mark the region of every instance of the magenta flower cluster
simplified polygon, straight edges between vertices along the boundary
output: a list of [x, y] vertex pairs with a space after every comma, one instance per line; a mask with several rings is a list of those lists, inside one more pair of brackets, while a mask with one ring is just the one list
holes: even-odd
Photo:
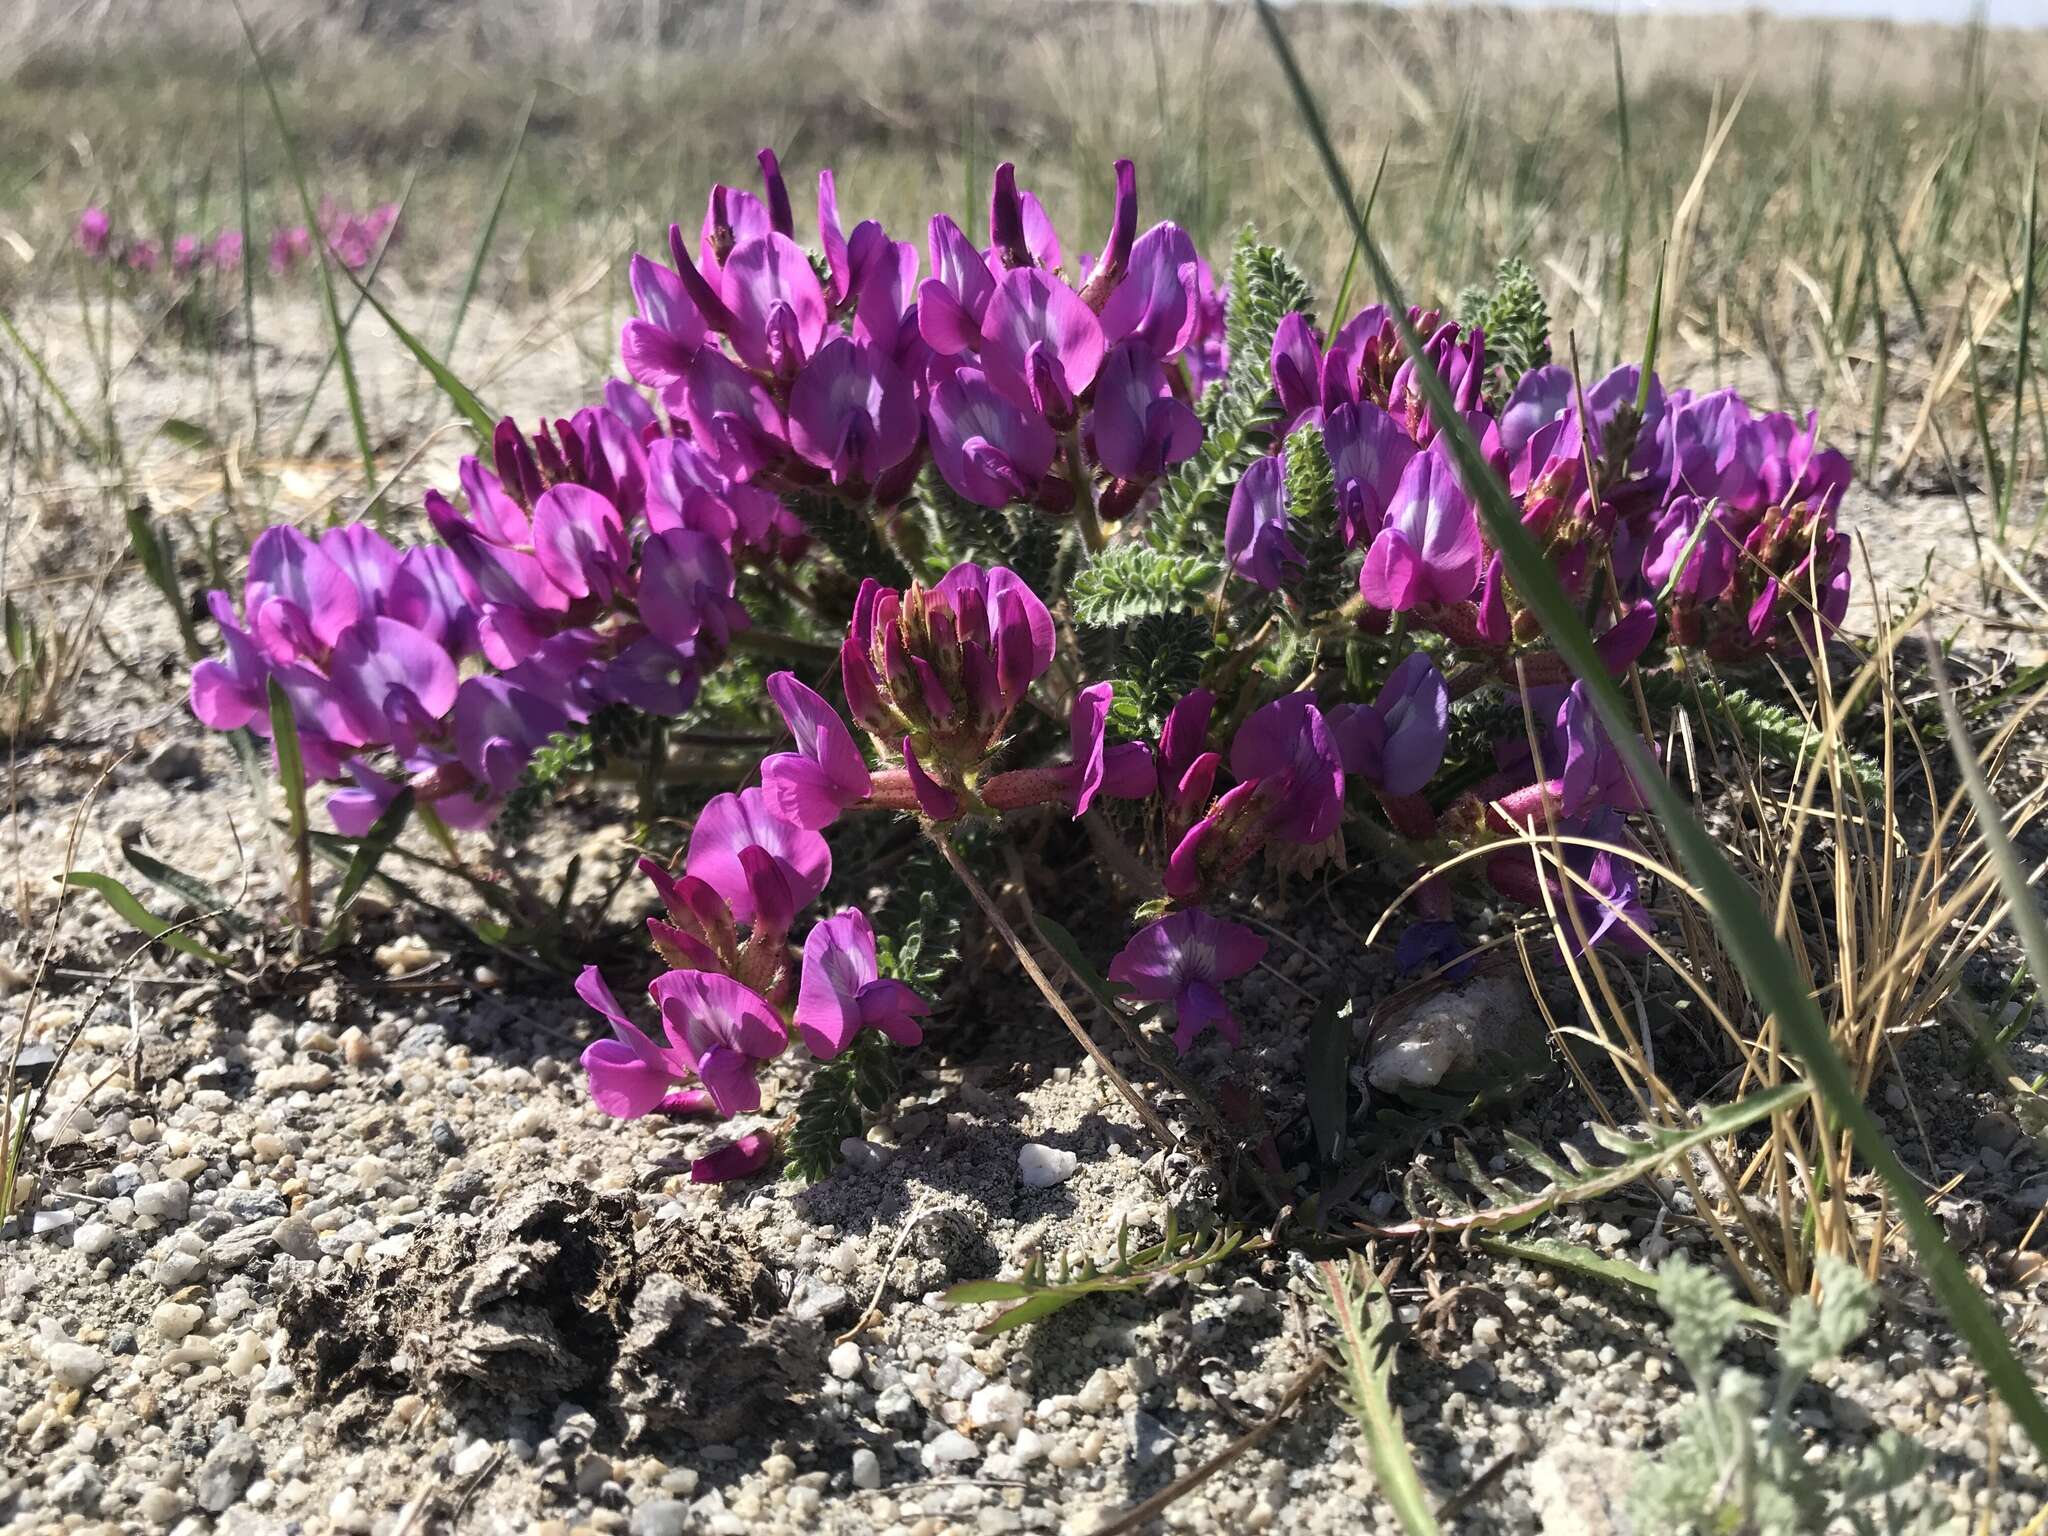
[[[331, 198], [323, 197], [318, 210], [317, 235], [340, 263], [353, 272], [366, 268], [383, 245], [397, 241], [403, 232], [398, 204], [383, 202], [363, 212], [352, 211]], [[278, 228], [269, 240], [268, 259], [271, 272], [280, 276], [291, 272], [313, 255], [315, 232], [301, 223]]]
[[1007, 164], [997, 169], [988, 217], [990, 245], [978, 248], [947, 214], [931, 219], [924, 256], [868, 220], [843, 233], [832, 172], [820, 173], [817, 194], [818, 267], [795, 241], [791, 202], [774, 154], [762, 151], [765, 198], [727, 186], [714, 187], [693, 254], [680, 226], [671, 226], [667, 265], [636, 254], [630, 268], [638, 316], [624, 325], [620, 351], [629, 374], [654, 391], [718, 473], [735, 483], [788, 492], [821, 485], [886, 506], [902, 498], [927, 456], [958, 495], [991, 509], [1019, 503], [1058, 514], [1083, 501], [1110, 514], [1129, 509], [1165, 470], [1195, 452], [1202, 434], [1190, 402], [1214, 364], [1222, 313], [1209, 273], [1185, 231], [1167, 222], [1138, 234], [1135, 169], [1119, 161], [1114, 218], [1102, 254], [1068, 263], [1052, 220]]
[[[92, 205], [81, 212], [74, 227], [73, 242], [89, 260], [147, 276], [163, 271], [182, 278], [208, 271], [225, 274], [238, 270], [245, 256], [243, 235], [236, 229], [217, 230], [207, 234], [180, 233], [167, 240], [117, 229], [106, 209]], [[366, 267], [385, 240], [399, 238], [399, 206], [383, 203], [364, 213], [351, 212], [330, 199], [322, 199], [319, 222], [320, 235], [339, 261], [353, 271]], [[303, 224], [277, 228], [269, 242], [268, 259], [271, 272], [283, 276], [314, 254], [314, 237]]]
[[[1848, 605], [1850, 547], [1835, 518], [1852, 470], [1842, 454], [1817, 447], [1811, 416], [1803, 426], [1784, 412], [1756, 416], [1732, 389], [1696, 396], [1624, 365], [1582, 390], [1564, 366], [1543, 366], [1524, 373], [1497, 409], [1490, 402], [1485, 337], [1429, 312], [1411, 311], [1427, 354], [1569, 593], [1583, 599], [1609, 578], [1623, 606], [1606, 638], [1611, 666], [1624, 669], [1652, 639], [1660, 609], [1669, 611], [1673, 638], [1724, 660], [1747, 659], [1839, 623]], [[1334, 477], [1343, 542], [1364, 551], [1357, 582], [1362, 623], [1384, 625], [1395, 615], [1501, 657], [1503, 677], [1513, 678], [1512, 650], [1541, 637], [1481, 531], [1475, 501], [1462, 483], [1385, 309], [1374, 305], [1343, 325], [1325, 346], [1305, 317], [1290, 315], [1277, 332], [1269, 365], [1286, 427], [1318, 425]], [[1303, 561], [1284, 506], [1284, 452], [1252, 468], [1233, 493], [1225, 549], [1239, 575], [1271, 591], [1298, 581]]]
[[229, 273], [238, 269], [244, 256], [242, 235], [236, 230], [220, 230], [210, 234], [180, 233], [166, 243], [155, 238], [116, 229], [108, 212], [96, 206], [83, 210], [74, 227], [74, 244], [89, 260], [147, 276], [164, 270], [182, 278], [206, 271]]
[[[270, 733], [274, 693], [289, 704], [309, 776], [338, 785], [328, 807], [344, 833], [365, 833], [405, 789], [448, 828], [488, 825], [549, 739], [613, 709], [678, 717], [734, 645], [821, 656], [806, 677], [778, 671], [764, 688], [791, 740], [696, 816], [677, 869], [643, 860], [662, 907], [646, 928], [664, 968], [647, 989], [659, 1025], [637, 1025], [594, 967], [577, 988], [610, 1028], [582, 1057], [595, 1102], [610, 1115], [759, 1113], [761, 1068], [797, 1039], [827, 1062], [868, 1029], [895, 1045], [916, 1045], [931, 1004], [887, 970], [869, 915], [854, 906], [812, 915], [833, 874], [829, 831], [863, 811], [914, 815], [928, 832], [1033, 809], [1112, 820], [1157, 881], [1158, 898], [1107, 968], [1129, 998], [1170, 1012], [1177, 1049], [1242, 1036], [1228, 989], [1262, 962], [1267, 942], [1223, 907], [1259, 855], [1297, 870], [1341, 852], [1346, 818], [1368, 810], [1427, 860], [1467, 847], [1499, 896], [1563, 914], [1563, 947], [1641, 948], [1653, 928], [1629, 834], [1643, 791], [1514, 589], [1417, 381], [1434, 369], [1618, 674], [1670, 645], [1736, 663], [1818, 641], [1847, 608], [1847, 540], [1835, 524], [1849, 465], [1783, 412], [1758, 416], [1730, 391], [1694, 396], [1624, 367], [1582, 389], [1562, 367], [1505, 374], [1481, 332], [1414, 311], [1427, 346], [1408, 358], [1388, 312], [1370, 307], [1325, 337], [1297, 313], [1250, 359], [1223, 355], [1222, 297], [1186, 232], [1168, 222], [1138, 231], [1135, 171], [1120, 161], [1104, 249], [1069, 259], [1050, 217], [1005, 164], [995, 172], [984, 245], [940, 213], [920, 250], [865, 220], [844, 231], [831, 172], [819, 175], [814, 254], [801, 247], [779, 163], [762, 151], [763, 193], [716, 186], [694, 241], [671, 225], [665, 262], [635, 255], [620, 355], [633, 381], [529, 436], [509, 421], [458, 469], [459, 494], [424, 498], [435, 541], [403, 550], [366, 526], [261, 535], [240, 597], [209, 595], [225, 653], [194, 668], [191, 706], [208, 726]], [[1168, 470], [1207, 450], [1229, 504], [1179, 524], [1224, 574], [1204, 596], [1198, 649], [1221, 632], [1252, 654], [1215, 646], [1140, 707], [1091, 670], [1074, 633], [1079, 604], [996, 561], [932, 558], [905, 503], [921, 475], [977, 506], [1073, 519], [1082, 543], [1142, 537]], [[1505, 684], [1517, 719], [1481, 768], [1461, 748], [1459, 788], [1444, 787], [1456, 697]], [[1248, 428], [1250, 466], [1205, 441], [1197, 401], [1227, 367], [1235, 393], [1248, 368], [1272, 424]], [[861, 519], [920, 578], [889, 584], [848, 554], [812, 558], [816, 515]], [[1460, 963], [1445, 880], [1429, 880], [1399, 957], [1404, 968]], [[729, 1142], [692, 1169], [706, 1181], [754, 1172], [775, 1148], [766, 1128]], [[1364, 688], [1320, 668], [1326, 640], [1386, 665]], [[343, 261], [384, 237], [372, 218], [322, 228]], [[1531, 831], [1563, 833], [1563, 870], [1533, 855]], [[1284, 660], [1256, 648], [1277, 625], [1297, 643]], [[741, 598], [801, 632], [762, 634]]]
[[472, 455], [459, 465], [466, 511], [430, 491], [425, 511], [441, 542], [401, 551], [365, 524], [330, 530], [315, 540], [287, 526], [267, 530], [253, 546], [239, 615], [227, 593], [209, 594], [227, 653], [194, 668], [190, 701], [197, 717], [213, 729], [271, 731], [267, 694], [273, 680], [289, 700], [309, 777], [348, 784], [329, 798], [329, 812], [342, 832], [360, 836], [407, 785], [449, 827], [486, 826], [547, 738], [613, 703], [659, 716], [681, 715], [747, 615], [735, 598], [735, 554], [795, 556], [804, 542], [786, 511], [705, 488], [721, 484], [680, 439], [643, 444], [645, 402], [618, 390], [625, 417], [606, 406], [589, 408], [530, 439], [501, 421], [490, 467]]
[[[594, 965], [583, 972], [577, 991], [610, 1023], [614, 1038], [591, 1044], [582, 1057], [595, 1103], [617, 1117], [710, 1112], [724, 1119], [760, 1109], [759, 1068], [785, 1050], [792, 1026], [812, 1057], [824, 1062], [842, 1053], [864, 1027], [903, 1047], [919, 1044], [929, 1004], [914, 989], [880, 972], [875, 935], [865, 912], [850, 907], [815, 921], [795, 957], [789, 938], [798, 915], [816, 900], [832, 875], [831, 852], [819, 829], [834, 820], [845, 792], [868, 772], [829, 704], [786, 671], [769, 679], [769, 691], [806, 753], [796, 754], [798, 771], [764, 772], [763, 786], [714, 797], [696, 819], [679, 878], [648, 859], [641, 866], [659, 893], [665, 913], [646, 922], [654, 947], [671, 968], [648, 984], [667, 1044], [658, 1044], [627, 1017]], [[771, 1152], [774, 1138], [756, 1132], [697, 1161], [692, 1178], [711, 1182], [757, 1170]]]

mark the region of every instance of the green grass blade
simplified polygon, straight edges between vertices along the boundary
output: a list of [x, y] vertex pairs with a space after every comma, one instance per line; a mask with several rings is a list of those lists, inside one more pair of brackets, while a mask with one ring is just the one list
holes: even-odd
[[[1588, 1247], [1554, 1238], [1512, 1239], [1482, 1236], [1475, 1239], [1475, 1246], [1493, 1255], [1558, 1269], [1661, 1296], [1664, 1289], [1660, 1272], [1603, 1255]], [[1733, 1304], [1745, 1323], [1760, 1329], [1775, 1332], [1783, 1320], [1767, 1309], [1740, 1302]]]
[[0, 325], [69, 423], [77, 437], [77, 447], [82, 456], [90, 460], [104, 457], [104, 449], [87, 428], [50, 372], [40, 353], [22, 336], [5, 306], [0, 306]]
[[162, 595], [174, 614], [188, 661], [197, 661], [206, 654], [198, 639], [191, 611], [177, 582], [175, 556], [169, 533], [152, 521], [147, 502], [137, 501], [126, 508], [125, 517], [131, 551], [149, 581]]
[[223, 969], [231, 967], [230, 957], [200, 942], [149, 912], [127, 887], [111, 876], [90, 872], [71, 871], [64, 876], [65, 883], [98, 893], [117, 914], [146, 937]]
[[246, 74], [242, 74], [237, 83], [237, 135], [240, 229], [243, 253], [241, 275], [245, 341], [244, 356], [251, 411], [250, 437], [251, 445], [260, 449], [262, 433], [262, 411], [257, 362], [258, 334], [255, 301], [255, 264], [257, 257], [254, 236], [248, 151]]
[[2048, 919], [2044, 919], [2039, 896], [2029, 881], [2024, 864], [2006, 828], [2006, 816], [1991, 789], [1973, 749], [1953, 692], [1940, 646], [1930, 629], [1928, 638], [1930, 667], [1939, 697], [1948, 740], [2009, 910], [2009, 917], [2026, 953], [2028, 969], [2036, 976], [2048, 976]]
[[[1333, 334], [1347, 318], [1347, 305], [1359, 261], [1359, 249], [1354, 239], [1331, 311], [1325, 318], [1329, 333]], [[1373, 182], [1367, 196], [1365, 216], [1369, 221], [1379, 193], [1387, 163], [1391, 143], [1383, 145]]]
[[1307, 1105], [1318, 1159], [1327, 1166], [1334, 1166], [1343, 1149], [1346, 1127], [1347, 1083], [1352, 1027], [1350, 1012], [1334, 992], [1321, 1001], [1311, 1024], [1305, 1056]]
[[[1700, 889], [1731, 956], [1764, 1012], [1774, 1016], [1832, 1117], [1850, 1133], [1857, 1152], [1884, 1181], [1932, 1286], [1993, 1387], [2039, 1451], [2048, 1456], [2048, 1414], [1996, 1317], [1927, 1207], [1924, 1187], [1908, 1172], [1864, 1102], [1791, 958], [1778, 939], [1763, 906], [1643, 744], [1627, 700], [1601, 661], [1593, 640], [1482, 454], [1435, 367], [1417, 366], [1415, 376], [1455, 458], [1516, 589], [1536, 614], [1551, 642], [1581, 680], [1634, 780], [1646, 790], [1650, 808]], [[1269, 0], [1258, 0], [1257, 9], [1338, 198], [1349, 218], [1411, 358], [1425, 356], [1392, 270], [1368, 233], [1317, 106]]]
[[489, 214], [481, 230], [457, 303], [443, 350], [444, 355], [452, 358], [470, 302], [478, 286], [510, 189], [537, 102], [537, 87], [529, 96], [515, 133], [511, 149], [506, 158]]
[[1059, 957], [1063, 964], [1104, 1009], [1113, 1014], [1126, 1012], [1119, 997], [1120, 987], [1104, 978], [1087, 958], [1074, 938], [1062, 925], [1040, 914], [1033, 913], [1034, 924], [1040, 935]]
[[273, 676], [267, 684], [270, 721], [278, 774], [287, 802], [288, 830], [293, 856], [292, 893], [296, 921], [301, 931], [310, 931], [313, 925], [310, 868], [310, 847], [306, 781], [303, 757], [291, 703], [278, 679]]
[[2031, 323], [2035, 292], [2040, 129], [2037, 123], [2031, 156], [2017, 329], [2014, 413], [2008, 444], [2005, 481], [1998, 511], [1999, 536], [2003, 542], [2017, 494], [2022, 431], [2029, 366]]
[[[283, 457], [290, 458], [294, 456], [327, 379], [334, 369], [339, 356], [338, 350], [332, 344], [305, 398], [291, 431], [285, 438]], [[372, 257], [363, 282], [374, 287], [397, 231], [402, 225], [417, 175], [415, 166], [398, 198], [400, 216], [386, 233]], [[342, 318], [340, 335], [350, 337], [365, 302], [359, 294]]]
[[378, 817], [357, 845], [336, 895], [332, 914], [337, 921], [347, 913], [372, 877], [411, 817], [415, 800], [415, 791], [407, 785]]
[[235, 10], [281, 139], [287, 164], [316, 253], [321, 300], [342, 374], [353, 431], [363, 466], [366, 492], [377, 483], [375, 458], [354, 363], [340, 315], [332, 277], [334, 258], [321, 231], [317, 206], [310, 191], [284, 111], [262, 53], [238, 0], [234, 0]]
[[397, 338], [415, 357], [468, 422], [480, 443], [489, 447], [495, 431], [496, 419], [471, 390], [450, 369], [403, 326], [362, 281], [352, 273], [346, 273], [351, 283], [357, 287], [362, 298], [385, 322]]

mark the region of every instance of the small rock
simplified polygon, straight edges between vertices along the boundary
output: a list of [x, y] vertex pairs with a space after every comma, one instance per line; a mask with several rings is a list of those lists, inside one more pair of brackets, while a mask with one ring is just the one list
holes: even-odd
[[691, 1530], [691, 1514], [689, 1504], [677, 1499], [654, 1499], [641, 1504], [633, 1512], [628, 1525], [629, 1536], [684, 1536]]
[[103, 1222], [88, 1222], [78, 1227], [74, 1234], [72, 1246], [75, 1252], [88, 1256], [97, 1256], [112, 1247], [119, 1237], [119, 1230], [110, 1224]]
[[451, 1469], [455, 1475], [465, 1478], [471, 1477], [480, 1472], [491, 1461], [494, 1448], [488, 1439], [479, 1439], [472, 1442], [452, 1458]]
[[352, 1067], [363, 1067], [375, 1062], [379, 1053], [374, 1042], [359, 1026], [352, 1026], [341, 1036], [341, 1047], [345, 1062]]
[[257, 1088], [265, 1093], [319, 1092], [332, 1088], [338, 1077], [332, 1067], [318, 1061], [292, 1062], [266, 1069], [257, 1074]]
[[981, 1448], [971, 1439], [958, 1431], [948, 1430], [926, 1445], [922, 1452], [922, 1461], [926, 1469], [933, 1472], [978, 1459], [982, 1453]]
[[854, 1452], [852, 1459], [852, 1478], [855, 1487], [866, 1490], [878, 1489], [881, 1485], [881, 1469], [878, 1457], [870, 1448], [862, 1447]]
[[1389, 1092], [1434, 1087], [1446, 1077], [1481, 1068], [1509, 1082], [1547, 1052], [1547, 1031], [1533, 1005], [1527, 985], [1518, 972], [1494, 972], [1430, 989], [1371, 1016], [1366, 1074], [1374, 1087]]
[[1018, 1156], [1020, 1181], [1028, 1188], [1046, 1188], [1062, 1183], [1073, 1175], [1078, 1165], [1077, 1154], [1036, 1143], [1028, 1143], [1020, 1148]]
[[976, 1425], [1001, 1430], [1014, 1441], [1020, 1431], [1027, 1403], [1023, 1393], [1007, 1382], [999, 1381], [982, 1387], [973, 1393], [969, 1401], [969, 1414]]
[[1127, 1423], [1134, 1461], [1141, 1468], [1148, 1467], [1163, 1456], [1170, 1455], [1175, 1438], [1157, 1418], [1141, 1410], [1132, 1410]]
[[165, 1179], [137, 1186], [132, 1196], [137, 1214], [163, 1221], [182, 1222], [190, 1212], [191, 1186], [182, 1179]]
[[151, 780], [161, 785], [200, 778], [202, 770], [202, 762], [197, 748], [188, 742], [172, 741], [161, 745], [145, 762], [144, 771]]
[[850, 1340], [833, 1349], [827, 1361], [833, 1376], [843, 1380], [851, 1380], [860, 1373], [864, 1361], [859, 1345]]
[[319, 1256], [318, 1234], [309, 1222], [295, 1215], [278, 1221], [270, 1233], [270, 1239], [281, 1252], [295, 1259], [312, 1260]]
[[193, 1488], [198, 1502], [203, 1509], [217, 1515], [240, 1501], [258, 1466], [258, 1452], [254, 1440], [245, 1432], [234, 1430], [222, 1437], [209, 1452], [194, 1478]]
[[61, 1339], [48, 1345], [45, 1358], [58, 1382], [66, 1387], [82, 1389], [92, 1384], [106, 1368], [106, 1359], [98, 1350]]
[[1628, 1244], [1630, 1236], [1628, 1230], [1611, 1223], [1601, 1223], [1594, 1234], [1597, 1241], [1602, 1247], [1612, 1250], [1622, 1248]]
[[445, 1156], [458, 1156], [463, 1149], [462, 1137], [446, 1119], [435, 1119], [430, 1125], [429, 1136], [434, 1147]]
[[1076, 1405], [1087, 1413], [1101, 1413], [1116, 1402], [1121, 1393], [1121, 1389], [1115, 1378], [1107, 1368], [1098, 1368], [1075, 1396]]
[[515, 1138], [537, 1137], [547, 1134], [551, 1128], [552, 1118], [547, 1109], [540, 1105], [530, 1105], [513, 1115], [507, 1126], [508, 1133]]
[[169, 1527], [188, 1508], [189, 1500], [182, 1491], [158, 1484], [145, 1491], [138, 1502], [137, 1509], [144, 1519], [158, 1526]]
[[167, 1300], [158, 1304], [151, 1313], [151, 1325], [157, 1334], [167, 1342], [174, 1343], [187, 1337], [204, 1317], [204, 1309], [199, 1306]]

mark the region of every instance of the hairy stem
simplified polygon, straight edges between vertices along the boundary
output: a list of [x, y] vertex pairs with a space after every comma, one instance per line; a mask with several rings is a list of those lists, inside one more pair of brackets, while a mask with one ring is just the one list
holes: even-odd
[[1076, 521], [1088, 550], [1092, 553], [1101, 551], [1107, 542], [1098, 517], [1092, 479], [1087, 469], [1082, 449], [1079, 423], [1067, 435], [1065, 447], [1068, 472], [1075, 494], [1074, 508]]

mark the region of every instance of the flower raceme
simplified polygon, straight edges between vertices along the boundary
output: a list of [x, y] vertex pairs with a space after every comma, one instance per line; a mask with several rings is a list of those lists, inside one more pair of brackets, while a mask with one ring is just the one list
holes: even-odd
[[671, 226], [667, 264], [636, 254], [629, 274], [637, 312], [620, 333], [628, 373], [652, 390], [724, 478], [784, 493], [826, 486], [845, 498], [888, 507], [905, 495], [927, 453], [958, 495], [990, 508], [1021, 502], [1063, 513], [1083, 494], [1114, 509], [1133, 505], [1147, 486], [1198, 449], [1202, 432], [1188, 401], [1207, 376], [1201, 358], [1221, 328], [1212, 284], [1185, 231], [1166, 223], [1137, 235], [1135, 168], [1118, 162], [1116, 212], [1103, 254], [1070, 281], [1057, 232], [1036, 198], [1017, 187], [1013, 166], [998, 167], [990, 209], [991, 247], [977, 250], [948, 215], [931, 219], [924, 257], [868, 220], [843, 233], [833, 173], [819, 174], [816, 224], [822, 259], [815, 267], [796, 243], [791, 201], [775, 156], [761, 152], [765, 199], [732, 187], [714, 187], [693, 255], [680, 226]]

